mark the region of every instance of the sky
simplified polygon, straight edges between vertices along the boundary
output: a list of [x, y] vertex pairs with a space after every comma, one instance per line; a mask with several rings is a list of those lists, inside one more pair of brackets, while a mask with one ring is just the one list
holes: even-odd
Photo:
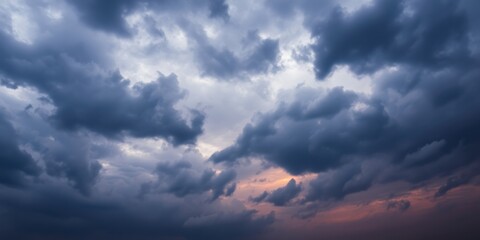
[[173, 239], [197, 240], [210, 239], [303, 239], [307, 240], [378, 239], [480, 239], [480, 54], [480, 2], [476, 0], [296, 0], [108, 0], [0, 0], [0, 239]]

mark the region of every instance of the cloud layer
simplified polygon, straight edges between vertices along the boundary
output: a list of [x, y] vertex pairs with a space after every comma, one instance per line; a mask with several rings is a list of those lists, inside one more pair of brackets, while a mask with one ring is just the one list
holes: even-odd
[[[480, 138], [480, 21], [477, 0], [330, 1], [298, 1], [268, 0], [256, 1], [194, 0], [42, 1], [21, 1], [5, 1], [0, 10], [0, 239], [315, 239], [321, 236], [327, 239], [394, 239], [399, 236], [410, 239], [479, 237], [475, 219], [479, 212]], [[442, 227], [432, 231], [432, 222]]]

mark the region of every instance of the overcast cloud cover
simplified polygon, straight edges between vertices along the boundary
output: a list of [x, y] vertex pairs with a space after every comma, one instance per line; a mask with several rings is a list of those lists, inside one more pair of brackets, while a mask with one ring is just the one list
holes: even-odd
[[54, 0], [2, 0], [0, 6], [0, 239], [479, 239], [480, 189], [480, 3], [475, 0], [368, 0], [363, 1], [265, 0], [258, 1], [196, 0]]

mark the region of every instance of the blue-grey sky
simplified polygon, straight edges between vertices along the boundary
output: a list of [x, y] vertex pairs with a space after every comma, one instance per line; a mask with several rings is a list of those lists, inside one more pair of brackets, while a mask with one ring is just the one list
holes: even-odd
[[480, 153], [480, 4], [477, 0], [324, 0], [247, 0], [243, 1], [223, 0], [2, 0], [0, 6], [0, 239], [390, 239], [479, 239]]

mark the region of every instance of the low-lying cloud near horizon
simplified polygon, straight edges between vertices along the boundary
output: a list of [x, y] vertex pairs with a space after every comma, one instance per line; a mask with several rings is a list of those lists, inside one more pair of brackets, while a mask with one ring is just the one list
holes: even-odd
[[4, 0], [0, 6], [0, 239], [393, 239], [479, 239], [480, 161], [480, 2], [473, 0], [366, 0], [362, 1], [210, 0], [113, 0], [38, 0]]

